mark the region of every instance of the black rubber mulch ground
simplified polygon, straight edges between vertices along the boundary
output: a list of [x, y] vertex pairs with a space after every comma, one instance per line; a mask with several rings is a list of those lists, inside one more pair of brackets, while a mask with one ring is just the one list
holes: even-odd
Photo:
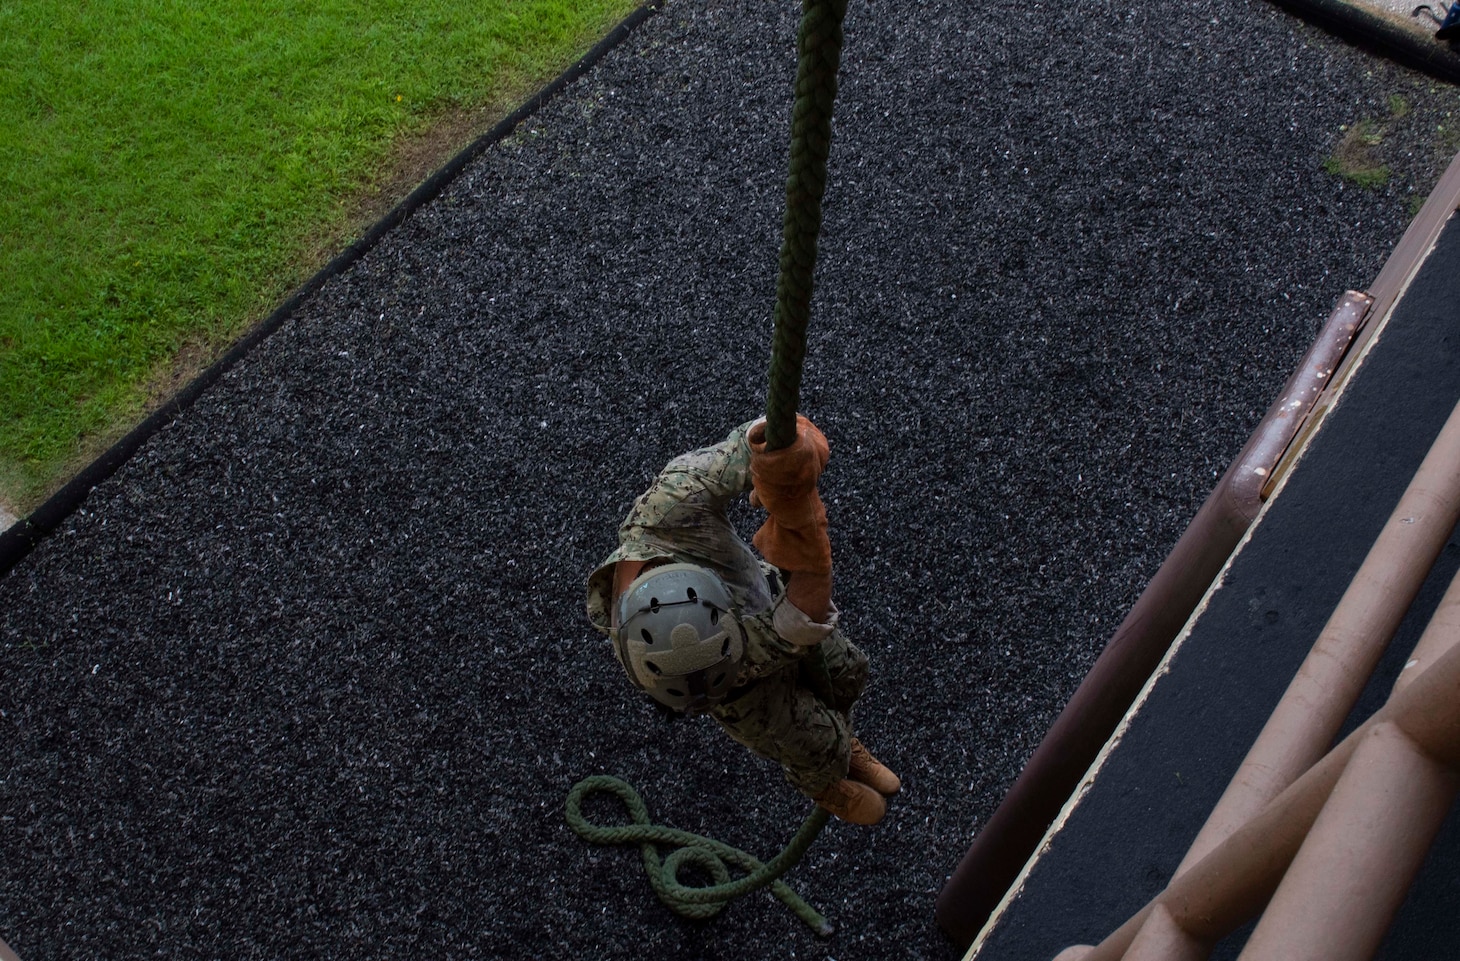
[[[839, 927], [821, 942], [763, 894], [704, 924], [677, 919], [651, 897], [633, 851], [586, 847], [563, 824], [563, 795], [582, 775], [616, 772], [638, 784], [658, 818], [772, 854], [807, 809], [778, 775], [701, 721], [668, 723], [634, 696], [581, 614], [582, 583], [633, 498], [664, 460], [756, 414], [763, 400], [794, 54], [792, 5], [676, 0], [321, 294], [104, 485], [0, 586], [0, 933], [24, 958], [191, 957], [937, 958], [951, 954], [931, 920], [934, 895], [1062, 703], [1286, 378], [1341, 291], [1369, 284], [1432, 178], [1441, 147], [1425, 139], [1454, 95], [1252, 0], [1215, 0], [1192, 9], [1150, 4], [855, 4], [851, 13], [804, 407], [835, 445], [827, 486], [846, 627], [875, 662], [860, 729], [907, 783], [886, 822], [872, 831], [833, 825], [790, 877]], [[1359, 190], [1320, 169], [1347, 123], [1384, 123], [1396, 178], [1380, 191]]]

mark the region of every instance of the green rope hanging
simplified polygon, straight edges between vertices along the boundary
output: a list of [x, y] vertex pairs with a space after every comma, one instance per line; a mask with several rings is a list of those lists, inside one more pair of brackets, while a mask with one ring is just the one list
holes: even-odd
[[803, 0], [803, 15], [798, 40], [798, 62], [780, 266], [775, 313], [775, 329], [769, 377], [766, 436], [767, 450], [777, 450], [790, 445], [796, 437], [796, 420], [811, 301], [831, 133], [831, 123], [843, 38], [842, 26], [847, 0]]
[[[829, 819], [829, 813], [818, 807], [813, 810], [786, 848], [769, 862], [762, 863], [744, 851], [701, 835], [651, 823], [643, 798], [626, 781], [608, 775], [594, 775], [576, 783], [570, 791], [566, 804], [566, 818], [571, 828], [583, 839], [596, 844], [638, 844], [651, 886], [662, 902], [686, 918], [703, 919], [713, 917], [731, 900], [769, 885], [771, 892], [820, 936], [829, 936], [833, 930], [825, 918], [778, 878], [799, 861]], [[616, 826], [590, 824], [580, 811], [584, 797], [595, 792], [607, 792], [619, 798], [628, 810], [633, 823]], [[677, 880], [679, 869], [692, 865], [709, 873], [716, 883], [707, 887], [687, 887]], [[661, 860], [655, 844], [678, 845], [674, 851]], [[732, 881], [727, 865], [733, 865], [747, 872], [743, 877]]]
[[[831, 121], [836, 94], [847, 0], [803, 0], [803, 14], [798, 39], [798, 66], [792, 122], [789, 167], [775, 311], [774, 336], [769, 374], [766, 416], [766, 450], [773, 451], [790, 446], [797, 436], [796, 420], [814, 284], [814, 273], [831, 136]], [[806, 664], [814, 688], [825, 701], [831, 684], [819, 648]]]
[[[836, 92], [847, 0], [803, 0], [803, 14], [798, 37], [798, 62], [786, 198], [767, 403], [766, 448], [776, 450], [789, 446], [796, 438], [796, 419], [809, 318], [831, 133], [831, 118]], [[704, 836], [651, 823], [643, 800], [630, 785], [618, 778], [597, 774], [575, 784], [567, 797], [565, 817], [574, 831], [589, 842], [604, 844], [638, 843], [651, 885], [662, 902], [684, 917], [713, 918], [730, 900], [766, 886], [821, 937], [833, 932], [825, 918], [778, 878], [798, 862], [831, 817], [827, 810], [815, 806], [785, 850], [764, 864], [745, 852]], [[589, 824], [580, 812], [584, 797], [602, 790], [622, 800], [634, 823], [614, 827]], [[691, 864], [709, 873], [716, 884], [698, 888], [679, 884], [678, 870]], [[679, 845], [668, 857], [660, 859], [655, 844]], [[727, 864], [748, 872], [732, 882]]]

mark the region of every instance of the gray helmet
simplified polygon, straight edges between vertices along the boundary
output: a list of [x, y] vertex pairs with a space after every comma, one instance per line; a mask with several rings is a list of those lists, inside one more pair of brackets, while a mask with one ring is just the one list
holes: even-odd
[[619, 627], [615, 637], [615, 652], [631, 681], [660, 703], [677, 711], [699, 712], [722, 700], [737, 680], [745, 644], [744, 630], [735, 614], [731, 595], [722, 580], [713, 572], [695, 565], [675, 563], [652, 568], [635, 578], [619, 599]]

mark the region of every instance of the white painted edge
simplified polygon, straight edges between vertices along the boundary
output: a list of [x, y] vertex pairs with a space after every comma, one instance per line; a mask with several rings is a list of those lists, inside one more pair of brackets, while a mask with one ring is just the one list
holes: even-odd
[[1051, 849], [1054, 840], [1087, 794], [1111, 753], [1118, 747], [1130, 725], [1143, 707], [1155, 685], [1169, 670], [1169, 664], [1209, 605], [1211, 597], [1224, 583], [1229, 570], [1263, 520], [1269, 506], [1278, 499], [1286, 483], [1286, 475], [1262, 507], [1210, 586], [1118, 725], [1099, 753], [1023, 868], [987, 921], [964, 956], [964, 961], [974, 961], [986, 940], [992, 933], [1008, 908], [1019, 895], [1040, 858]]

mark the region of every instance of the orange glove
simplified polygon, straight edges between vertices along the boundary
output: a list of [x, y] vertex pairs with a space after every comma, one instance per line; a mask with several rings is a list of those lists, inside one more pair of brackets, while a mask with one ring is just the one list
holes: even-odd
[[770, 514], [753, 538], [753, 542], [769, 562], [785, 570], [830, 575], [832, 562], [825, 509], [817, 491], [817, 481], [829, 458], [829, 446], [825, 437], [806, 417], [797, 415], [797, 437], [791, 446], [772, 452], [765, 451], [765, 424], [761, 422], [752, 427], [748, 437], [752, 452], [750, 467], [755, 498]]

